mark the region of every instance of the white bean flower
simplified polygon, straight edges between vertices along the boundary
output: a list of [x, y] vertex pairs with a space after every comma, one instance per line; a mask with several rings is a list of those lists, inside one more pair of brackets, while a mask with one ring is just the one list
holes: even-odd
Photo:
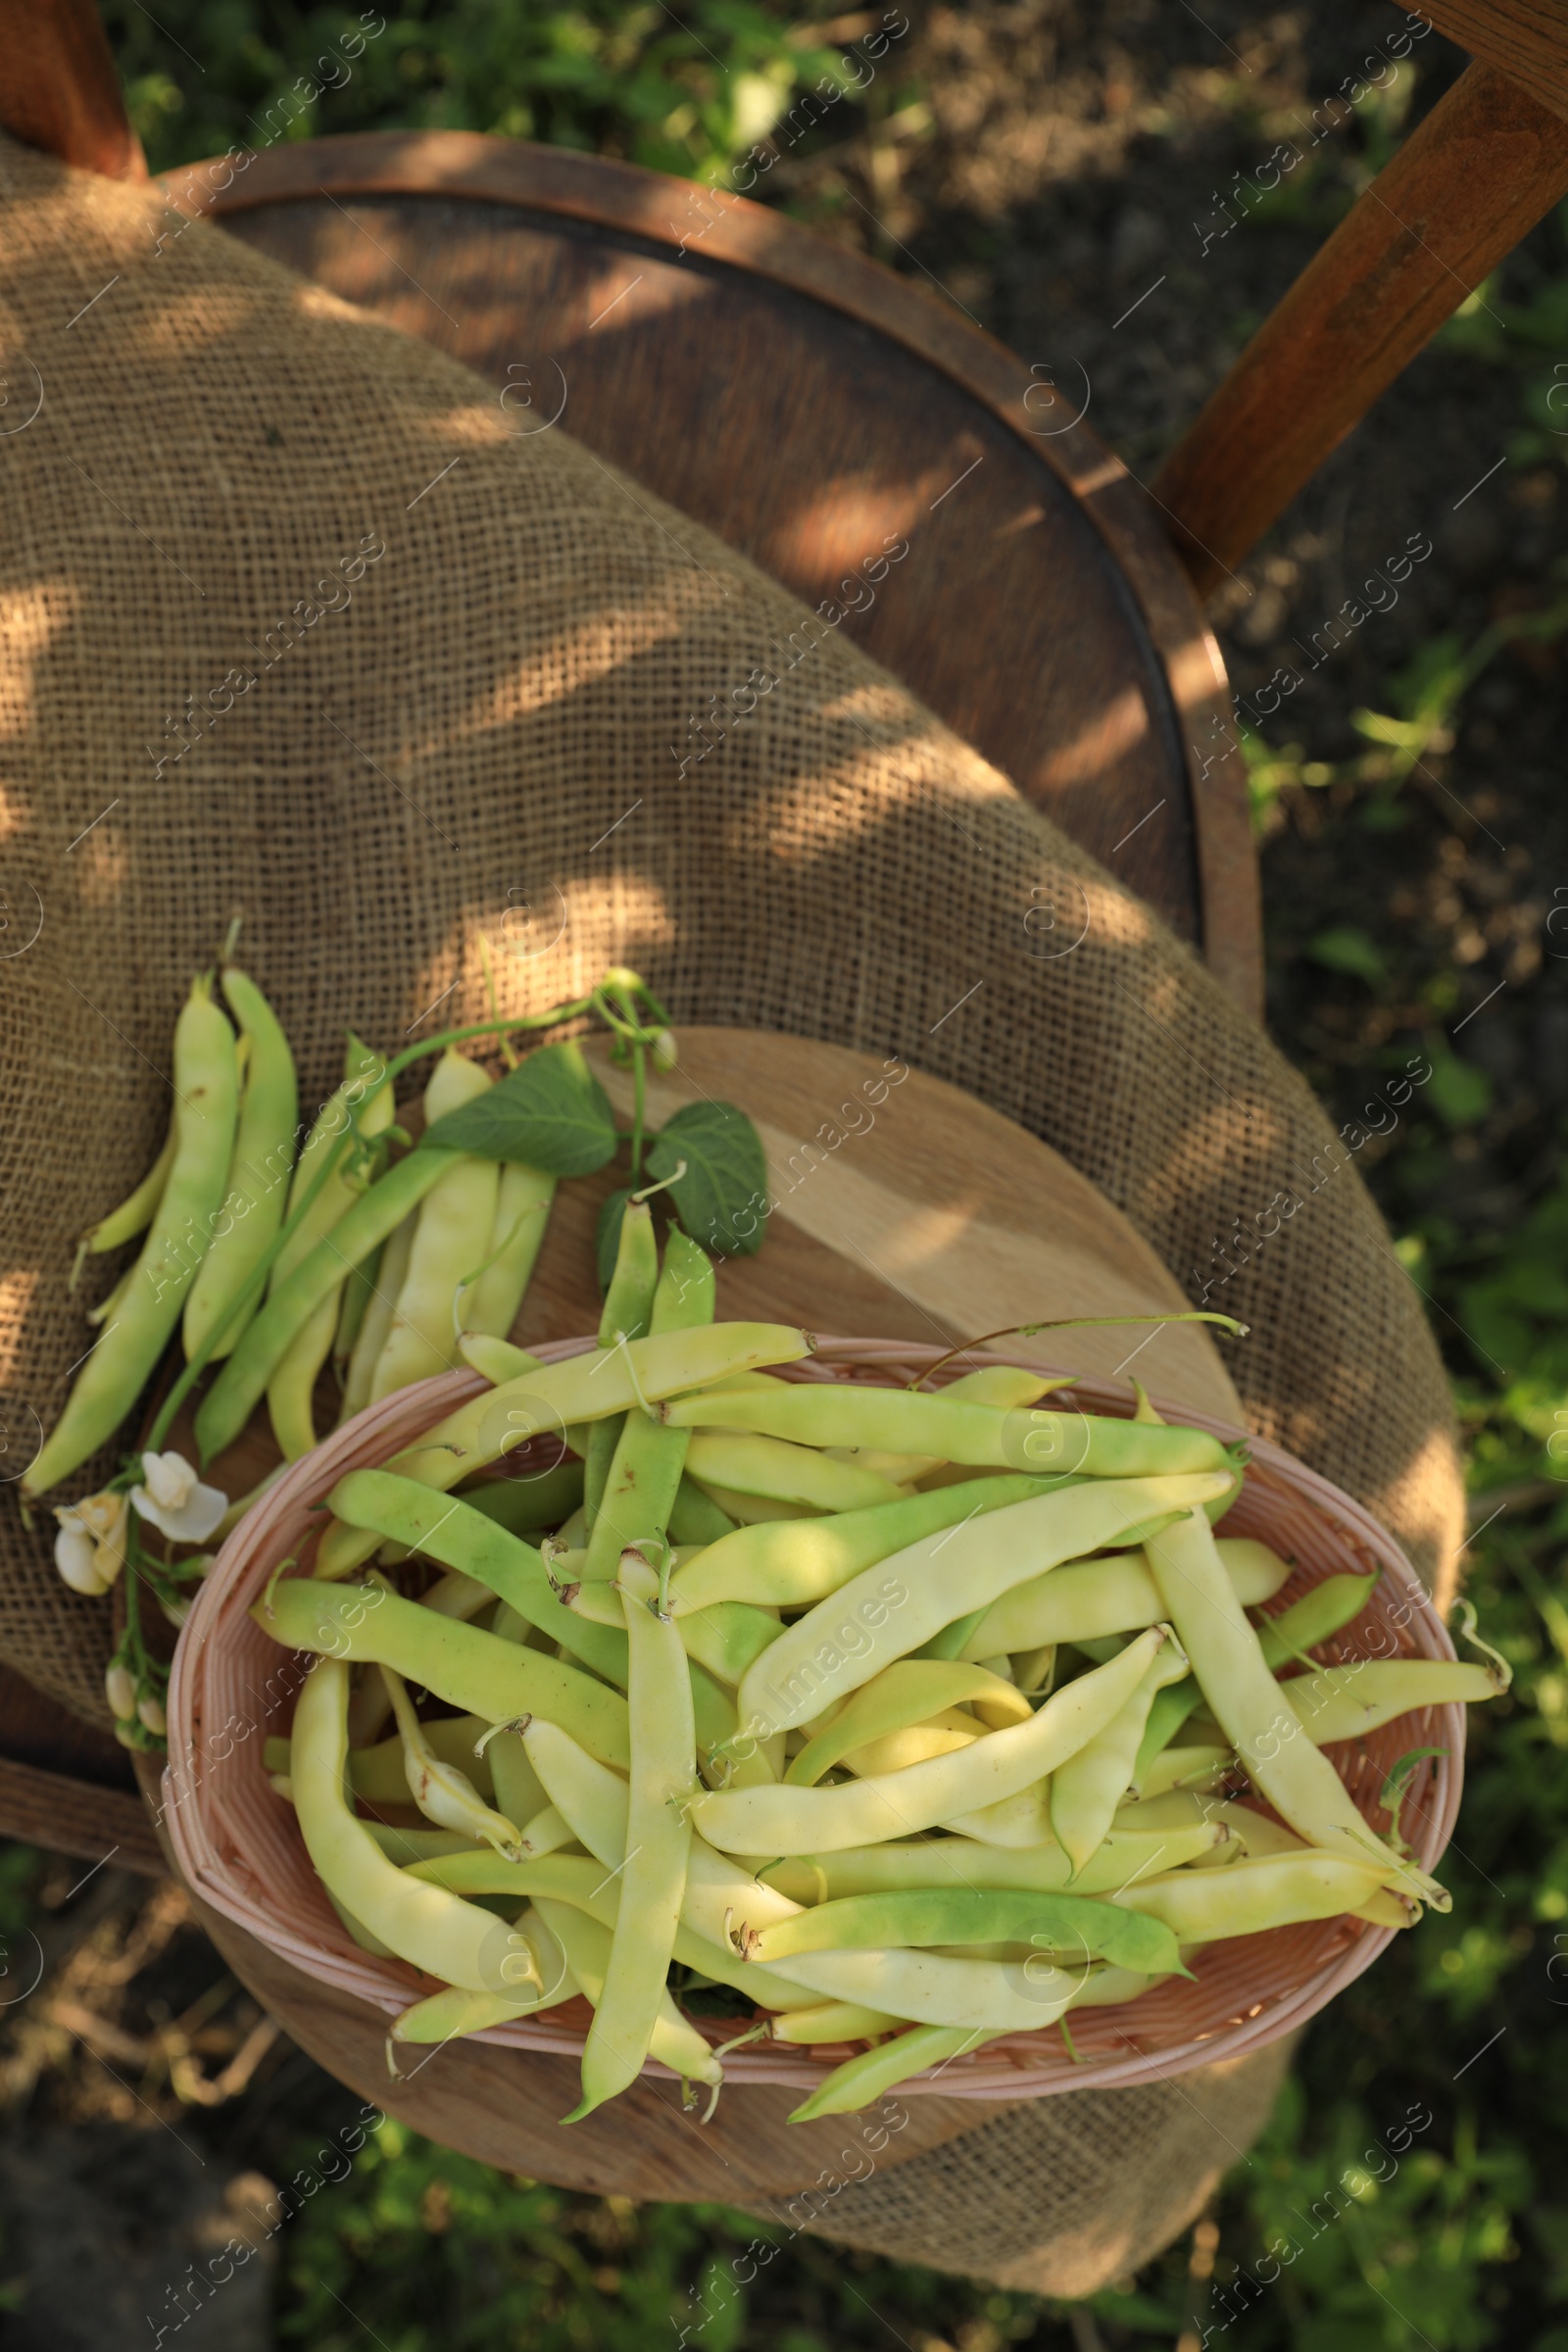
[[126, 1496], [104, 1491], [75, 1504], [56, 1507], [58, 1529], [54, 1548], [55, 1564], [64, 1581], [74, 1590], [91, 1597], [109, 1592], [123, 1566], [128, 1521]]
[[222, 1491], [201, 1482], [194, 1467], [175, 1451], [142, 1453], [143, 1484], [131, 1490], [130, 1500], [139, 1515], [176, 1543], [200, 1544], [213, 1534], [228, 1509], [228, 1497]]

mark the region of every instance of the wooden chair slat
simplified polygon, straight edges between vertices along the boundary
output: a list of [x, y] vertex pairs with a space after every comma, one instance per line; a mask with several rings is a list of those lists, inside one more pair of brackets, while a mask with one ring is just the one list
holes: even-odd
[[1480, 63], [1472, 65], [1395, 155], [1266, 320], [1164, 466], [1154, 484], [1196, 586], [1205, 595], [1226, 578], [1378, 396], [1509, 251], [1568, 191], [1568, 121], [1541, 104], [1509, 76]]
[[1419, 13], [1446, 37], [1480, 61], [1510, 76], [1543, 106], [1568, 120], [1568, 16], [1558, 0], [1423, 0]]

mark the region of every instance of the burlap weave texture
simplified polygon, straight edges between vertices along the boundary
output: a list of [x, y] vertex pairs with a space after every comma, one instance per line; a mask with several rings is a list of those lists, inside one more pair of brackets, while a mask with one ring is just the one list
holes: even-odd
[[[0, 946], [0, 1177], [8, 1243], [0, 1292], [0, 1384], [14, 1470], [21, 1472], [90, 1337], [66, 1282], [76, 1235], [141, 1173], [167, 1122], [169, 1034], [185, 986], [243, 908], [247, 958], [294, 1041], [307, 1104], [337, 1078], [344, 1022], [388, 1048], [427, 1021], [482, 1018], [481, 931], [493, 942], [503, 1004], [528, 1010], [584, 988], [610, 960], [636, 964], [683, 1019], [747, 1024], [902, 1054], [1043, 1135], [1106, 1191], [1193, 1292], [1245, 1318], [1254, 1336], [1229, 1358], [1252, 1423], [1354, 1493], [1399, 1536], [1429, 1578], [1450, 1573], [1460, 1499], [1445, 1380], [1414, 1298], [1350, 1159], [1299, 1080], [1162, 926], [899, 686], [743, 560], [555, 430], [529, 433], [463, 368], [303, 283], [205, 224], [173, 238], [158, 193], [87, 177], [3, 141], [0, 315], [10, 403], [0, 414], [5, 671], [0, 686], [0, 877], [9, 927]], [[107, 1612], [67, 1592], [8, 1496], [0, 1513], [0, 1654], [81, 1713], [101, 1715]], [[760, 670], [779, 682], [697, 762], [689, 720]], [[1061, 2103], [1040, 2102], [1041, 2197], [1059, 2198]], [[864, 2185], [865, 2231], [903, 2230], [872, 2207], [915, 2167]], [[995, 2234], [976, 2268], [1034, 2258]]]

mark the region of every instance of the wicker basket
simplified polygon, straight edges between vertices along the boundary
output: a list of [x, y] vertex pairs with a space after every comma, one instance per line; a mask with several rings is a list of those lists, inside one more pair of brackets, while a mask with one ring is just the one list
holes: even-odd
[[[246, 1613], [282, 1561], [308, 1562], [322, 1518], [317, 1506], [349, 1468], [382, 1463], [485, 1384], [466, 1371], [420, 1384], [371, 1406], [294, 1466], [262, 1497], [225, 1544], [202, 1589], [177, 1647], [169, 1694], [170, 1763], [164, 1778], [166, 1817], [180, 1871], [200, 1897], [306, 1974], [395, 2014], [431, 1988], [412, 1966], [365, 1953], [349, 1939], [315, 1877], [290, 1807], [271, 1790], [263, 1764], [264, 1739], [286, 1731], [303, 1661], [276, 1646]], [[1006, 2036], [904, 2086], [904, 2092], [1004, 2099], [1147, 2082], [1256, 2049], [1298, 2028], [1370, 1965], [1396, 1932], [1343, 1917], [1210, 1945], [1195, 1961], [1195, 1980], [1171, 1979], [1126, 2007], [1074, 2012], [1075, 2061], [1053, 2027]], [[1296, 1563], [1278, 1606], [1334, 1573], [1383, 1571], [1371, 1601], [1351, 1628], [1316, 1653], [1328, 1663], [1373, 1654], [1452, 1658], [1447, 1633], [1399, 1547], [1349, 1496], [1274, 1446], [1254, 1439], [1246, 1488], [1222, 1532], [1260, 1538]], [[1394, 1761], [1416, 1745], [1442, 1751], [1419, 1767], [1404, 1807], [1420, 1866], [1435, 1869], [1456, 1820], [1462, 1783], [1464, 1709], [1455, 1704], [1422, 1710], [1329, 1752], [1363, 1816], [1381, 1827], [1378, 1796]], [[903, 1383], [937, 1360], [940, 1350], [881, 1340], [823, 1340], [811, 1360], [783, 1370], [788, 1379]], [[848, 2044], [803, 2049], [752, 2045], [725, 2060], [730, 2080], [810, 2087], [848, 2053]], [[567, 2056], [581, 2053], [590, 2014], [579, 1999], [540, 2017], [494, 2028], [482, 2039]], [[1111, 1384], [1082, 1377], [1056, 1401], [1125, 1416], [1131, 1404]], [[1165, 1416], [1232, 1441], [1245, 1434], [1187, 1408], [1168, 1406]], [[594, 1345], [583, 1339], [540, 1348], [540, 1359], [557, 1362]], [[1007, 1360], [998, 1353], [952, 1358], [937, 1384], [980, 1362]], [[714, 2043], [734, 2035], [734, 2021], [696, 2021]]]

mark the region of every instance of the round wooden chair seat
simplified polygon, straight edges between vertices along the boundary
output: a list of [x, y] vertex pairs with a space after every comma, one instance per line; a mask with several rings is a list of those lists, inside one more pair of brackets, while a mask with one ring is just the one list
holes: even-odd
[[[1085, 421], [1091, 389], [1075, 366], [1016, 358], [928, 291], [756, 204], [598, 158], [468, 133], [370, 133], [298, 142], [253, 156], [239, 175], [226, 163], [194, 166], [164, 180], [173, 205], [211, 212], [227, 230], [315, 281], [449, 352], [491, 380], [521, 440], [558, 424], [736, 547], [812, 605], [833, 598], [851, 635], [1191, 942], [1249, 1010], [1261, 1004], [1261, 951], [1255, 869], [1220, 656], [1153, 507]], [[715, 745], [732, 680], [714, 680], [712, 711], [693, 713]], [[673, 765], [704, 751], [696, 728], [670, 747]]]

